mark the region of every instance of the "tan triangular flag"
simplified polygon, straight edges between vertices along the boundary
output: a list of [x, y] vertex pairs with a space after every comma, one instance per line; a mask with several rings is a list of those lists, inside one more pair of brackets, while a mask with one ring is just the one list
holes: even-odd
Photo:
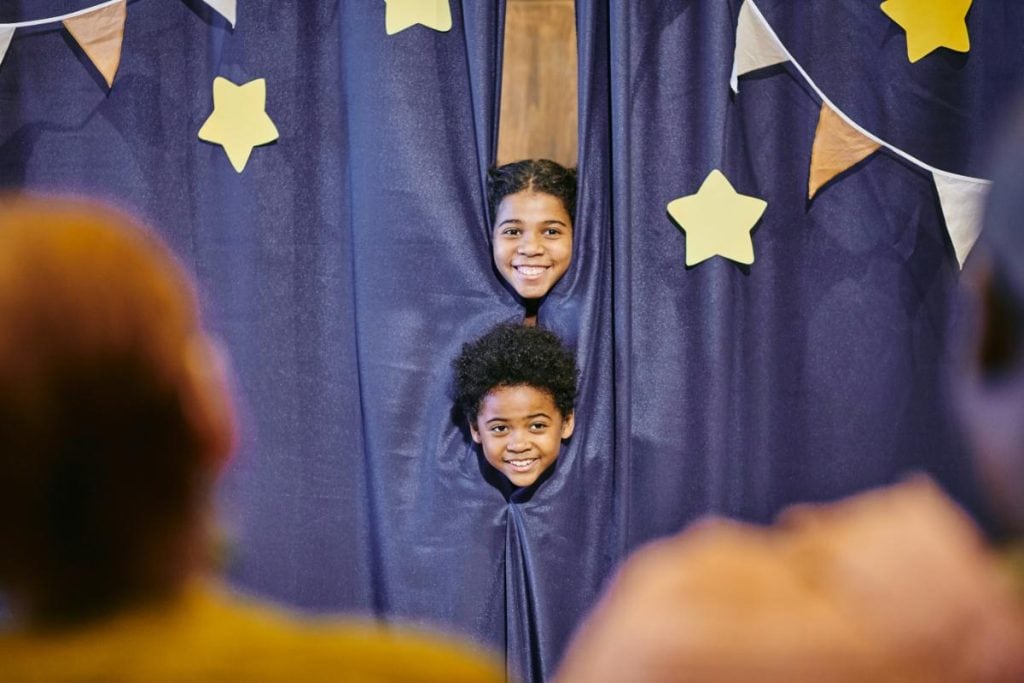
[[11, 41], [15, 31], [15, 27], [0, 27], [0, 65], [2, 63]]
[[984, 201], [990, 187], [989, 181], [963, 177], [952, 177], [937, 173], [932, 173], [948, 232], [958, 262], [961, 267], [980, 235]]
[[738, 77], [749, 72], [772, 65], [789, 61], [787, 54], [775, 35], [768, 28], [749, 0], [744, 0], [740, 9], [736, 33], [734, 59], [730, 81], [733, 92], [738, 92]]
[[102, 9], [72, 18], [64, 20], [63, 24], [103, 76], [109, 87], [111, 87], [121, 59], [121, 52], [126, 16], [126, 0], [121, 1]]
[[851, 167], [877, 150], [881, 145], [862, 134], [837, 115], [831, 107], [823, 103], [820, 112], [812, 150], [808, 186], [808, 199], [813, 198], [817, 191], [836, 176]]

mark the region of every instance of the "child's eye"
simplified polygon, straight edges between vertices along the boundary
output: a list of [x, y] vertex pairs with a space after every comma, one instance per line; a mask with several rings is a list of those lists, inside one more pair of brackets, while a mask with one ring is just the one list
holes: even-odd
[[561, 229], [557, 228], [550, 227], [543, 230], [543, 234], [546, 236], [561, 236], [562, 233]]
[[495, 425], [490, 428], [491, 433], [496, 434], [504, 434], [508, 430], [507, 426], [503, 425]]
[[518, 228], [504, 228], [501, 233], [503, 236], [516, 237], [521, 234], [521, 230]]
[[534, 431], [542, 431], [547, 428], [547, 424], [542, 422], [535, 422], [530, 425], [530, 428]]

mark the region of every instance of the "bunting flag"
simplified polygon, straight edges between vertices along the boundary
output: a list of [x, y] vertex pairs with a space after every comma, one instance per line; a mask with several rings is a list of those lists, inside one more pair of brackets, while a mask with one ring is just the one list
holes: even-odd
[[867, 157], [880, 148], [879, 143], [867, 137], [844, 121], [828, 104], [822, 103], [812, 150], [808, 186], [808, 199], [813, 198], [819, 189], [835, 177]]
[[204, 0], [205, 3], [224, 17], [234, 29], [236, 22], [236, 14], [237, 0]]
[[[126, 15], [126, 0], [106, 0], [95, 5], [57, 16], [0, 25], [0, 64], [1, 66], [14, 33], [15, 29], [61, 22], [100, 72], [111, 88], [120, 62]], [[222, 15], [234, 28], [236, 20], [237, 0], [203, 0], [206, 4]]]
[[63, 24], [68, 31], [90, 59], [111, 88], [120, 62], [126, 15], [126, 0], [119, 0], [118, 2], [91, 12], [62, 20]]
[[990, 186], [989, 182], [967, 177], [938, 173], [933, 173], [933, 179], [942, 207], [948, 233], [959, 264], [961, 268], [980, 234], [983, 205]]
[[736, 33], [733, 67], [729, 82], [734, 93], [738, 93], [738, 78], [742, 75], [769, 66], [790, 61], [790, 58], [776, 36], [769, 30], [764, 22], [758, 20], [750, 3], [744, 2], [740, 9]]
[[0, 27], [0, 64], [2, 64], [5, 55], [7, 51], [15, 31], [14, 27]]
[[[738, 77], [754, 70], [782, 62], [788, 62], [820, 99], [822, 105], [811, 156], [808, 183], [808, 197], [813, 198], [820, 188], [840, 174], [879, 149], [884, 148], [918, 168], [928, 172], [933, 178], [948, 232], [958, 263], [962, 266], [980, 231], [980, 204], [990, 184], [988, 180], [960, 175], [934, 167], [869, 132], [836, 107], [805, 70], [790, 54], [753, 0], [744, 0], [740, 10], [736, 33], [736, 43], [730, 86], [738, 94]], [[945, 9], [941, 13], [947, 30], [942, 36], [949, 36], [957, 16], [961, 22], [970, 3], [965, 0], [944, 0], [948, 4], [958, 7], [953, 18]], [[892, 17], [895, 9], [921, 5], [917, 0], [889, 1], [887, 13]], [[909, 26], [928, 22], [921, 19], [917, 13], [907, 25], [908, 41], [912, 30]]]

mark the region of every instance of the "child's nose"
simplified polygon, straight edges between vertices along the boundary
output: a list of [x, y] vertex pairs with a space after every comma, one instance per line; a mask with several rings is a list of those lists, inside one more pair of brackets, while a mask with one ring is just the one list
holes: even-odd
[[536, 235], [529, 234], [525, 234], [518, 244], [518, 253], [522, 255], [535, 255], [541, 253], [543, 250], [543, 245]]
[[514, 431], [507, 443], [507, 449], [509, 452], [518, 453], [524, 452], [530, 448], [529, 443], [523, 434]]

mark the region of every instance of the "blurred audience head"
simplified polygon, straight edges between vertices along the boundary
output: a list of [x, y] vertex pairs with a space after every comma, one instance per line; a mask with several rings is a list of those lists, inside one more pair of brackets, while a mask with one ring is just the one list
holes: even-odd
[[1024, 117], [1018, 116], [997, 159], [993, 174], [994, 181], [987, 200], [982, 233], [966, 268], [965, 277], [974, 295], [973, 317], [965, 328], [966, 342], [956, 388], [959, 412], [975, 454], [983, 481], [1002, 517], [1018, 531], [1024, 530]]
[[0, 200], [0, 483], [0, 586], [11, 598], [13, 607], [33, 619], [73, 619], [112, 609], [124, 602], [175, 589], [203, 560], [207, 493], [233, 442], [233, 420], [220, 357], [201, 327], [192, 283], [166, 247], [156, 236], [125, 215], [91, 203], [53, 198], [6, 197]]

